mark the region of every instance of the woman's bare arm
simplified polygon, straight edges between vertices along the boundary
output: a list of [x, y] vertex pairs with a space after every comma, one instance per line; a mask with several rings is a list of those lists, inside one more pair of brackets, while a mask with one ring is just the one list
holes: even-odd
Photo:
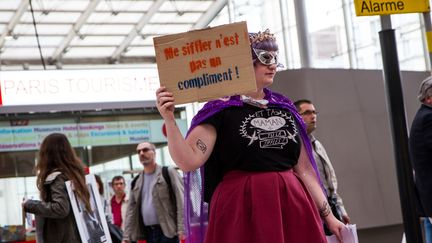
[[167, 130], [168, 146], [171, 156], [180, 169], [186, 172], [197, 169], [205, 163], [209, 157], [213, 149], [216, 139], [216, 131], [213, 126], [206, 124], [196, 126], [190, 133], [186, 139], [184, 139], [177, 126], [171, 121], [167, 121], [165, 122]]
[[299, 175], [304, 183], [308, 189], [319, 211], [321, 217], [326, 221], [327, 225], [332, 233], [336, 235], [340, 242], [342, 241], [340, 230], [344, 227], [343, 223], [336, 219], [332, 213], [331, 209], [324, 194], [320, 185], [314, 169], [308, 157], [307, 152], [303, 143], [302, 144], [301, 151], [299, 160], [297, 165], [294, 167], [294, 171]]
[[176, 123], [174, 115], [174, 97], [165, 87], [161, 87], [156, 91], [157, 99], [157, 107], [165, 123], [167, 133], [168, 147], [172, 158], [179, 168], [185, 171], [189, 171], [197, 169], [205, 163], [209, 157], [213, 149], [216, 139], [216, 131], [213, 126], [206, 124], [196, 126], [188, 135], [187, 139], [184, 138], [179, 129]]

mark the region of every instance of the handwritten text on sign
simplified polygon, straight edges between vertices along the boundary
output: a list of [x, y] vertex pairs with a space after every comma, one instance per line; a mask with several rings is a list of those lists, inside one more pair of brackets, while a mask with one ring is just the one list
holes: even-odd
[[174, 94], [177, 104], [195, 101], [204, 101], [229, 95], [238, 94], [256, 90], [253, 68], [247, 30], [245, 22], [241, 22], [202, 30], [154, 38], [158, 68], [161, 85], [165, 86]]

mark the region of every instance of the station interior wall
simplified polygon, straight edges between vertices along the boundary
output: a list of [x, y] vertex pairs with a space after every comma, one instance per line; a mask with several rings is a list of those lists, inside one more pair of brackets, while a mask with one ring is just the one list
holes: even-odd
[[[317, 119], [317, 128], [314, 134], [324, 145], [335, 169], [338, 180], [338, 192], [342, 197], [349, 215], [359, 230], [359, 237], [365, 240], [359, 242], [401, 242], [403, 230], [395, 160], [390, 125], [390, 121], [382, 70], [323, 69], [298, 69], [282, 71], [277, 74], [271, 89], [287, 96], [293, 101], [306, 98], [312, 101], [319, 113]], [[408, 131], [414, 116], [420, 105], [417, 99], [418, 86], [429, 74], [425, 72], [401, 72], [403, 95], [405, 106], [407, 126]]]

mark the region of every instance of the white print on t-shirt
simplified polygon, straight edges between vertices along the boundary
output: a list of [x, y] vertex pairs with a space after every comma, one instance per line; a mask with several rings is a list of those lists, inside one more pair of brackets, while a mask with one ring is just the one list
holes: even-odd
[[266, 109], [254, 113], [245, 118], [239, 130], [242, 137], [249, 139], [248, 146], [252, 145], [255, 141], [259, 141], [260, 148], [276, 148], [281, 149], [291, 140], [297, 144], [296, 138], [298, 131], [293, 118], [291, 114], [288, 112], [280, 110]]

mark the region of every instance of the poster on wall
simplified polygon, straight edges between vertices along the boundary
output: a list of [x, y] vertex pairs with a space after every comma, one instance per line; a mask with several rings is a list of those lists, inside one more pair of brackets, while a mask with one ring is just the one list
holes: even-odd
[[69, 197], [79, 232], [82, 243], [112, 243], [106, 219], [104, 213], [103, 207], [99, 193], [97, 187], [96, 181], [94, 175], [86, 175], [86, 184], [88, 188], [90, 195], [90, 204], [93, 212], [86, 212], [84, 203], [75, 195], [73, 186], [71, 181], [67, 181], [66, 185]]

